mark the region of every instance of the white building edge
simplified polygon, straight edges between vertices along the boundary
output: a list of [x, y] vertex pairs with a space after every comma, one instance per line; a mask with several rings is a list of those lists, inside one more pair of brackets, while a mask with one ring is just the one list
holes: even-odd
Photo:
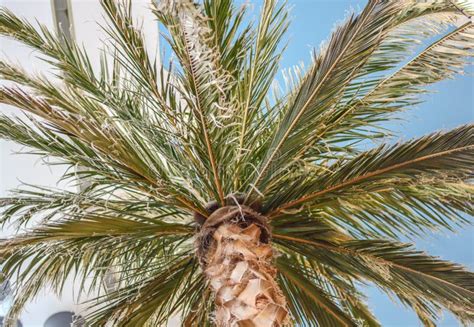
[[[104, 23], [103, 13], [98, 0], [0, 0], [0, 5], [9, 9], [18, 15], [27, 19], [34, 24], [36, 20], [53, 31], [69, 20], [72, 24], [71, 35], [79, 44], [83, 44], [91, 57], [92, 64], [98, 67], [99, 49], [102, 41], [106, 36], [97, 23]], [[15, 189], [23, 183], [55, 187], [64, 170], [59, 167], [49, 167], [43, 164], [36, 156], [14, 154], [23, 148], [11, 142], [0, 140], [0, 198], [8, 195], [9, 190]], [[64, 288], [64, 292], [60, 298], [46, 289], [33, 301], [27, 305], [20, 318], [19, 326], [28, 327], [70, 327], [72, 315], [80, 316], [87, 306], [81, 303], [85, 298], [78, 299], [72, 279]], [[0, 37], [0, 58], [15, 62], [30, 72], [47, 72], [49, 66], [37, 58], [34, 51], [12, 40]], [[137, 22], [142, 26], [145, 36], [148, 48], [158, 54], [158, 48], [159, 36], [157, 23], [149, 9], [151, 0], [133, 0], [133, 13]], [[0, 317], [4, 316], [10, 304], [10, 298], [8, 288], [5, 283], [2, 288], [0, 284]], [[0, 104], [0, 113], [12, 113], [18, 110]], [[4, 228], [0, 233], [0, 238], [8, 237], [12, 231]], [[179, 322], [170, 322], [170, 326], [177, 326]], [[2, 86], [7, 82], [1, 81]]]

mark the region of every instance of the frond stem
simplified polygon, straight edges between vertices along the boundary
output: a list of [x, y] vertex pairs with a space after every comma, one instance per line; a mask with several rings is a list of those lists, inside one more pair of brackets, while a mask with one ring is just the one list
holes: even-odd
[[415, 163], [421, 162], [427, 160], [451, 154], [460, 151], [474, 149], [474, 145], [465, 146], [436, 153], [420, 157], [415, 159], [400, 163], [381, 169], [365, 174], [317, 192], [314, 192], [301, 197], [301, 198], [291, 201], [285, 204], [274, 210], [267, 215], [270, 218], [275, 218], [281, 211], [300, 204], [318, 197], [330, 192], [336, 191], [340, 189], [357, 183], [369, 178], [378, 176], [400, 168], [406, 167]]
[[[200, 122], [201, 124], [209, 158], [213, 172], [214, 182], [216, 186], [219, 198], [221, 205], [224, 205], [225, 202], [224, 195], [221, 184], [218, 177], [218, 173], [214, 155], [207, 130], [207, 125], [204, 116], [202, 112], [202, 107], [200, 101], [199, 91], [197, 90], [197, 86], [195, 72], [190, 55], [189, 42], [185, 34], [186, 45], [185, 48], [187, 48], [185, 52], [189, 63], [189, 67], [191, 75], [192, 83], [196, 97], [196, 104]], [[207, 215], [204, 216], [207, 217]]]

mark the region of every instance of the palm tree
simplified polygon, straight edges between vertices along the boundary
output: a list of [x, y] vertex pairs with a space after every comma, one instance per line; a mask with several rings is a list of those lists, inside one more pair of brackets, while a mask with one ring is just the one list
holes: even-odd
[[[63, 179], [79, 184], [89, 182], [79, 192], [24, 185], [2, 201], [2, 223], [27, 228], [0, 245], [4, 276], [15, 282], [15, 294], [9, 318], [14, 319], [28, 301], [47, 285], [60, 294], [66, 278], [72, 275], [80, 282], [80, 292], [95, 292], [112, 273], [116, 284], [92, 299], [86, 320], [88, 326], [137, 326], [162, 324], [178, 313], [184, 326], [339, 326], [380, 326], [366, 305], [360, 284], [371, 283], [414, 310], [425, 326], [434, 326], [442, 308], [450, 311], [464, 324], [474, 321], [474, 274], [459, 265], [420, 252], [401, 240], [422, 236], [434, 230], [451, 231], [468, 223], [465, 213], [473, 215], [474, 124], [400, 143], [377, 145], [391, 134], [384, 127], [397, 113], [418, 103], [427, 86], [458, 74], [473, 56], [474, 27], [465, 4], [446, 1], [393, 1], [371, 0], [361, 12], [348, 17], [314, 56], [311, 65], [288, 73], [285, 87], [274, 86], [289, 16], [285, 5], [273, 0], [265, 0], [257, 21], [251, 23], [246, 6], [238, 8], [229, 0], [204, 0], [197, 5], [189, 0], [163, 0], [152, 6], [157, 19], [166, 29], [164, 36], [173, 54], [168, 66], [161, 66], [145, 46], [143, 34], [131, 18], [131, 1], [102, 0], [108, 34], [99, 70], [93, 68], [83, 47], [19, 18], [7, 9], [0, 10], [0, 34], [14, 39], [38, 51], [54, 69], [55, 78], [31, 74], [7, 61], [0, 62], [0, 77], [14, 84], [0, 88], [0, 102], [19, 108], [25, 117], [0, 116], [0, 136], [29, 147], [33, 154], [55, 158], [68, 168]], [[434, 41], [430, 46], [420, 50], [421, 41]]]

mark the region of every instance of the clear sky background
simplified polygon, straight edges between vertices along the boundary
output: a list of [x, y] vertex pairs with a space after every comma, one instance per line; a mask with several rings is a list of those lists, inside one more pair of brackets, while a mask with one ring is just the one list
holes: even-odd
[[[400, 115], [406, 122], [396, 124], [395, 128], [399, 133], [399, 139], [407, 139], [442, 129], [450, 129], [463, 124], [474, 122], [474, 81], [472, 68], [468, 70], [471, 75], [457, 76], [455, 80], [444, 81], [431, 87], [437, 93], [426, 96], [426, 102], [411, 110]], [[314, 47], [318, 48], [321, 42], [327, 39], [336, 23], [341, 21], [351, 8], [357, 10], [362, 9], [367, 1], [361, 0], [288, 0], [289, 5], [292, 6], [291, 15], [292, 23], [289, 30], [289, 44], [282, 62], [282, 68], [292, 67], [302, 61], [309, 64], [310, 52]], [[426, 239], [416, 241], [417, 248], [446, 259], [462, 263], [474, 271], [474, 228], [470, 226], [456, 234], [435, 234]], [[421, 326], [413, 312], [399, 304], [395, 304], [387, 297], [374, 288], [369, 288], [368, 293], [370, 297], [369, 302], [371, 309], [381, 321], [383, 326], [393, 327], [398, 326]], [[445, 314], [439, 326], [459, 326], [456, 320], [449, 314]], [[259, 2], [251, 1], [257, 8]]]

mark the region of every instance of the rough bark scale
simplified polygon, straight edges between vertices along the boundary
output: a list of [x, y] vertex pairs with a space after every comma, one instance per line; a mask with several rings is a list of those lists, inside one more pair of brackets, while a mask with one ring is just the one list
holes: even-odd
[[275, 280], [276, 270], [273, 265], [273, 251], [269, 243], [270, 233], [265, 218], [246, 206], [227, 206], [219, 209], [212, 214], [203, 225], [197, 243], [199, 256], [205, 272], [215, 293], [216, 315], [216, 324], [220, 327], [240, 326], [249, 327], [274, 327], [286, 325], [288, 317], [285, 298]]

